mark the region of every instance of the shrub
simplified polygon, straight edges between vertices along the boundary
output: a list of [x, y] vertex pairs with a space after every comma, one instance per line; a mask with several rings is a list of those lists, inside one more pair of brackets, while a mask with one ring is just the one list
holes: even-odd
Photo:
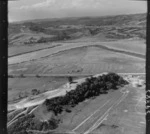
[[21, 74], [20, 77], [23, 78], [25, 77], [24, 74]]
[[32, 89], [32, 95], [38, 95], [39, 93], [40, 92], [36, 89]]

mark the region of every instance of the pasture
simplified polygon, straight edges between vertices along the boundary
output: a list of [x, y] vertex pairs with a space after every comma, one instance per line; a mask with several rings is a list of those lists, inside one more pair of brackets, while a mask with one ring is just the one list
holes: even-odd
[[44, 77], [37, 78], [35, 77], [30, 77], [32, 78], [26, 77], [28, 78], [8, 78], [8, 104], [9, 104], [13, 103], [18, 102], [24, 98], [28, 97], [33, 96], [32, 90], [35, 89], [37, 89], [39, 92], [39, 94], [47, 91], [53, 90], [59, 87], [64, 84], [68, 81], [66, 78], [60, 78]]
[[[18, 64], [10, 65], [9, 68], [10, 73], [23, 74], [69, 74], [73, 73], [90, 74], [90, 73], [95, 74], [103, 72], [132, 73], [141, 73], [145, 72], [145, 59], [143, 58], [137, 57], [119, 52], [110, 51], [99, 47], [98, 45], [92, 45], [90, 46], [84, 46], [58, 51], [58, 49], [56, 53], [48, 54], [50, 55], [42, 58], [39, 58], [39, 55], [37, 55], [38, 59]], [[47, 54], [43, 52], [45, 50], [43, 50], [41, 54]], [[51, 51], [53, 50], [49, 50], [49, 52]], [[34, 54], [36, 53], [31, 53]], [[30, 59], [29, 55], [28, 56]]]

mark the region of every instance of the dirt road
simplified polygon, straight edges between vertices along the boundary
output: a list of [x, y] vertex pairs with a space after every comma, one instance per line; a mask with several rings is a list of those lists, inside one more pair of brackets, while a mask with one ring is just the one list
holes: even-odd
[[145, 87], [139, 88], [135, 88], [130, 85], [130, 86], [120, 92], [113, 94], [112, 98], [110, 99], [96, 110], [91, 113], [91, 115], [86, 118], [69, 133], [80, 134], [107, 134], [134, 134], [144, 134], [145, 132], [145, 97], [144, 93], [145, 91]]

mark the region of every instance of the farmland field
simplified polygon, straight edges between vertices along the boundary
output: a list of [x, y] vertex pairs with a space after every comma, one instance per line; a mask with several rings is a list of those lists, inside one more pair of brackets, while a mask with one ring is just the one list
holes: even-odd
[[[8, 81], [8, 101], [9, 119], [7, 125], [10, 134], [17, 134], [13, 129], [20, 132], [25, 132], [25, 130], [18, 130], [26, 125], [25, 124], [32, 123], [31, 127], [38, 128], [31, 130], [26, 130], [26, 133], [40, 134], [47, 133], [51, 133], [54, 131], [63, 134], [62, 132], [69, 134], [75, 132], [74, 134], [93, 134], [97, 133], [106, 134], [144, 134], [145, 125], [145, 121], [144, 117], [145, 113], [144, 109], [145, 107], [145, 79], [146, 45], [146, 14], [133, 14], [129, 15], [124, 15], [100, 17], [90, 17], [53, 19], [35, 20], [24, 22], [13, 23], [9, 25], [8, 68], [8, 72], [9, 76]], [[104, 92], [104, 90], [110, 87], [114, 81], [108, 82], [106, 76], [100, 80], [105, 82], [97, 88], [105, 87], [104, 88], [101, 95], [94, 96], [79, 103], [76, 106], [72, 105], [64, 105], [62, 114], [54, 115], [54, 111], [50, 111], [44, 106], [52, 99], [62, 96], [75, 89], [84, 83], [87, 77], [94, 78], [89, 76], [100, 74], [106, 72], [112, 72], [117, 73], [122, 76], [120, 79], [125, 79], [129, 80], [128, 86], [120, 85], [111, 90]], [[96, 90], [94, 84], [99, 82], [95, 80], [91, 85], [79, 90], [79, 92], [88, 88]], [[49, 110], [54, 107], [59, 108], [56, 101], [53, 106], [50, 104]], [[18, 123], [18, 127], [12, 127], [16, 124]], [[75, 96], [67, 96], [71, 99]], [[48, 127], [49, 131], [43, 131]], [[80, 99], [80, 95], [75, 97]]]
[[67, 50], [62, 51], [52, 54], [52, 55], [37, 59], [38, 60], [30, 61], [18, 64], [11, 65], [10, 64], [9, 69], [13, 71], [10, 73], [17, 73], [22, 74], [20, 73], [31, 74], [45, 74], [50, 73], [55, 74], [76, 73], [91, 74], [89, 73], [95, 74], [101, 72], [109, 71], [118, 72], [144, 72], [144, 67], [145, 59], [125, 54], [114, 52], [109, 51], [98, 47], [98, 45], [94, 46], [95, 45], [86, 47], [88, 46], [74, 48]]
[[13, 46], [9, 48], [8, 52], [8, 56], [11, 57], [21, 54], [28, 53], [39, 50], [51, 48], [56, 47], [61, 45], [59, 44], [55, 45], [51, 44], [42, 44], [38, 45], [34, 45], [28, 46], [24, 45], [16, 47], [17, 46]]
[[43, 77], [39, 78], [33, 77], [30, 78], [9, 78], [8, 81], [8, 104], [14, 103], [18, 102], [24, 98], [28, 97], [26, 96], [31, 96], [33, 95], [32, 92], [33, 89], [37, 89], [39, 92], [39, 94], [47, 91], [53, 90], [59, 87], [68, 81], [67, 80], [66, 78], [59, 78]]
[[22, 55], [9, 58], [8, 63], [10, 64], [14, 64], [26, 61], [34, 60], [43, 57], [45, 57], [54, 53], [58, 53], [60, 51], [69, 50], [69, 49], [78, 47], [87, 46], [100, 45], [105, 46], [109, 48], [113, 48], [114, 49], [119, 50], [136, 53], [138, 54], [145, 55], [146, 47], [143, 40], [139, 41], [133, 40], [134, 41], [126, 40], [121, 40], [117, 41], [101, 42], [100, 41], [90, 42], [91, 41], [85, 42], [80, 41], [76, 42], [69, 42], [63, 43], [65, 42], [59, 43], [53, 43], [53, 46], [56, 46], [52, 48], [45, 48], [42, 50], [38, 50], [40, 51], [33, 52], [26, 54], [22, 54]]
[[[91, 124], [98, 124], [100, 125], [95, 125], [95, 129], [89, 131], [89, 134], [101, 133], [103, 134], [107, 133], [110, 134], [115, 133], [113, 134], [119, 133], [117, 134], [134, 133], [140, 134], [145, 132], [145, 121], [144, 114], [145, 116], [144, 107], [142, 104], [144, 105], [145, 103], [144, 96], [145, 93], [143, 88], [138, 88], [136, 89], [132, 87], [128, 87], [129, 91], [129, 92], [128, 96], [124, 99], [124, 101], [120, 103], [111, 110], [107, 113], [105, 117], [103, 121], [102, 119], [101, 113], [107, 112], [104, 109], [111, 106], [115, 100], [119, 98], [120, 94], [118, 91], [112, 92], [108, 93], [110, 94], [100, 96], [93, 100], [88, 100], [84, 102], [79, 104], [77, 107], [73, 108], [71, 113], [64, 114], [60, 117], [63, 121], [60, 126], [57, 130], [59, 132], [66, 130], [71, 130], [77, 133], [84, 133], [88, 132], [85, 130], [90, 130]], [[143, 98], [142, 102], [138, 102], [140, 101], [135, 99], [139, 97], [140, 98], [144, 97]], [[139, 103], [138, 108], [139, 111], [136, 111], [135, 107], [136, 107], [138, 103]], [[110, 99], [111, 97], [111, 101], [109, 101]], [[99, 117], [99, 121], [98, 123], [98, 119]], [[104, 110], [105, 112], [102, 111]]]

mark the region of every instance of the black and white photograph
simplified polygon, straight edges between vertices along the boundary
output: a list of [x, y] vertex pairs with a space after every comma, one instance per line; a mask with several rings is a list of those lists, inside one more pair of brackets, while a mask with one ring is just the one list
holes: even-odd
[[10, 0], [8, 3], [8, 90], [7, 113], [7, 128], [8, 134], [146, 134], [146, 49], [147, 9], [147, 1], [129, 0]]

